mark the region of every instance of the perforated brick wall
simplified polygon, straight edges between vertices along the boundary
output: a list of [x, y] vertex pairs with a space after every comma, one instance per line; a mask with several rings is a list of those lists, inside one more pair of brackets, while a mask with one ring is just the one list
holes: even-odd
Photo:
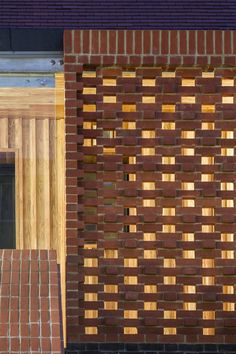
[[[204, 43], [204, 53], [200, 54], [198, 41], [192, 43], [188, 32], [180, 33], [190, 40], [183, 50], [173, 32], [166, 33], [167, 42], [162, 38], [164, 32], [130, 32], [130, 38], [137, 38], [141, 33], [142, 45], [139, 50], [139, 55], [131, 56], [137, 49], [137, 42], [118, 40], [129, 32], [115, 33], [113, 40], [117, 46], [112, 49], [112, 42], [106, 42], [97, 32], [75, 31], [65, 33], [67, 176], [67, 326], [69, 343], [109, 342], [210, 343], [235, 343], [236, 323], [234, 317], [236, 294], [235, 227], [235, 82], [236, 68], [226, 66], [225, 42], [220, 41], [226, 34], [209, 31], [204, 38], [213, 38], [218, 49], [217, 61], [208, 52]], [[166, 57], [157, 56], [167, 49]], [[192, 37], [198, 39], [201, 34], [197, 32]], [[106, 38], [111, 38], [113, 31], [109, 31]], [[121, 49], [118, 44], [127, 43]], [[153, 46], [161, 38], [158, 46]]]

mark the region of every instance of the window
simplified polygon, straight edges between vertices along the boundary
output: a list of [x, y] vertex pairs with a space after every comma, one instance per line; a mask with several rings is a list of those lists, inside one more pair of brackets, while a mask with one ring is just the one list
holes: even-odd
[[0, 249], [11, 249], [15, 248], [16, 243], [15, 230], [15, 168], [14, 153], [0, 153]]

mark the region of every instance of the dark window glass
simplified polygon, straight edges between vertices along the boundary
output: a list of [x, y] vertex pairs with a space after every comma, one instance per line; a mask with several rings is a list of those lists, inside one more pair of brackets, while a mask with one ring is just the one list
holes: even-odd
[[0, 249], [10, 249], [15, 248], [15, 189], [15, 168], [14, 164], [10, 163], [11, 164], [0, 163]]

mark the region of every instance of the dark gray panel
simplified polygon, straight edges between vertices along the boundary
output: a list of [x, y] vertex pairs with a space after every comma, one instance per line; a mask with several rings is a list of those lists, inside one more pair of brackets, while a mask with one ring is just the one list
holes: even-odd
[[11, 29], [11, 50], [16, 51], [63, 51], [63, 29]]
[[0, 51], [9, 51], [11, 50], [11, 46], [10, 31], [9, 29], [1, 29], [0, 32]]

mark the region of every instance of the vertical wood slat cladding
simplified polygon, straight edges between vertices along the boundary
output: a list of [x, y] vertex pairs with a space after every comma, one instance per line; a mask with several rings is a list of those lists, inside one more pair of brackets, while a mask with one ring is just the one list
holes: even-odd
[[[50, 217], [51, 210], [57, 210], [58, 194], [53, 199], [50, 195], [51, 186], [56, 185], [57, 175], [57, 167], [54, 161], [57, 161], [56, 140], [58, 125], [55, 114], [50, 116], [50, 111], [48, 117], [41, 115], [36, 116], [37, 112], [30, 112], [31, 117], [24, 106], [24, 112], [20, 115], [17, 108], [19, 101], [28, 93], [34, 91], [34, 89], [15, 90], [15, 98], [19, 100], [6, 116], [4, 113], [1, 114], [0, 149], [4, 151], [11, 150], [16, 151], [16, 162], [22, 171], [23, 178], [17, 174], [17, 183], [22, 183], [23, 188], [18, 188], [18, 193], [23, 193], [21, 203], [17, 203], [19, 208], [22, 208], [23, 224], [23, 238], [19, 236], [17, 230], [17, 247], [29, 248], [50, 249], [50, 243], [54, 248], [58, 241], [58, 229], [54, 226], [50, 225], [50, 220], [59, 218], [54, 216]], [[52, 104], [55, 104], [55, 89], [39, 89], [43, 91], [37, 93], [33, 93], [41, 103], [44, 110], [44, 97], [50, 97]], [[18, 231], [22, 220], [17, 215], [18, 221]], [[3, 97], [4, 93], [7, 89], [1, 89], [0, 95]], [[50, 239], [54, 240], [54, 244], [52, 245]], [[18, 181], [22, 178], [23, 182]], [[20, 200], [18, 195], [17, 200]]]
[[[17, 214], [17, 249], [21, 245], [23, 249], [30, 248], [49, 249], [50, 235], [54, 233], [54, 229], [50, 228], [50, 212], [48, 208], [50, 208], [49, 177], [49, 122], [50, 118], [39, 119], [26, 117], [15, 118], [11, 116], [8, 118], [0, 118], [1, 122], [1, 138], [0, 149], [5, 151], [12, 150], [16, 151], [16, 162], [22, 172], [22, 176], [18, 176], [18, 170], [16, 171], [17, 183], [21, 183], [19, 179], [23, 180], [23, 188], [17, 188], [17, 193], [24, 193], [21, 201], [19, 204], [19, 195], [17, 195], [17, 206], [18, 212], [23, 216], [22, 220]], [[23, 224], [23, 232], [20, 238], [18, 231], [22, 222]], [[56, 157], [52, 156], [53, 160]], [[53, 200], [50, 202], [55, 203]]]
[[[49, 156], [56, 156], [56, 159], [52, 159], [50, 174], [50, 182], [51, 200], [58, 200], [54, 205], [50, 204], [51, 212], [59, 217], [50, 218], [51, 228], [56, 230], [50, 239], [50, 248], [55, 247], [57, 251], [60, 261], [61, 291], [63, 331], [64, 343], [66, 347], [66, 250], [65, 229], [66, 225], [65, 206], [65, 193], [66, 189], [65, 182], [65, 88], [64, 73], [56, 73], [55, 104], [55, 108], [56, 120], [50, 120], [50, 129], [51, 133], [49, 139]], [[55, 179], [57, 183], [53, 183]]]
[[15, 151], [16, 175], [16, 249], [53, 249], [57, 251], [58, 262], [60, 266], [62, 296], [63, 320], [65, 325], [65, 214], [64, 198], [65, 192], [64, 170], [65, 166], [64, 157], [65, 142], [64, 113], [64, 74], [56, 74], [56, 88], [0, 88], [1, 105], [0, 110], [0, 151]]

